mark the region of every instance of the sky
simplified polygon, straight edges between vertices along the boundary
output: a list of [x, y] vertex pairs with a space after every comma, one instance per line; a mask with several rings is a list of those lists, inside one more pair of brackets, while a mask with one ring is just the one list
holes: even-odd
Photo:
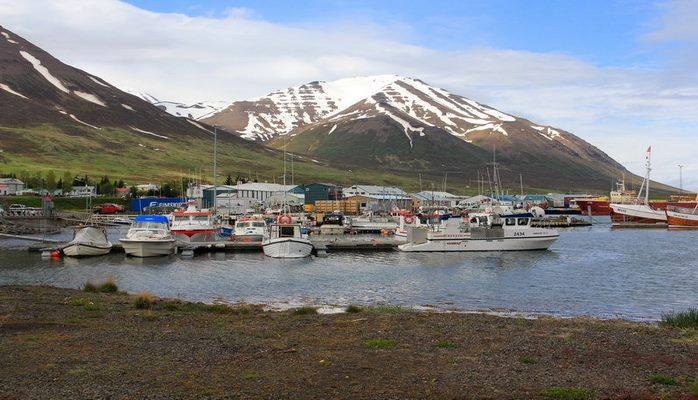
[[0, 0], [0, 25], [26, 38], [65, 62], [99, 76], [120, 88], [150, 93], [159, 99], [191, 103], [199, 101], [231, 101], [264, 95], [271, 91], [312, 81], [378, 74], [397, 74], [417, 78], [509, 113], [569, 131], [594, 144], [637, 174], [644, 175], [644, 152], [650, 144], [653, 150], [653, 178], [679, 187], [679, 164], [683, 172], [683, 187], [695, 191], [698, 187], [698, 15], [698, 1], [586, 0], [507, 1], [503, 0], [376, 1], [350, 0], [263, 1], [117, 0]]

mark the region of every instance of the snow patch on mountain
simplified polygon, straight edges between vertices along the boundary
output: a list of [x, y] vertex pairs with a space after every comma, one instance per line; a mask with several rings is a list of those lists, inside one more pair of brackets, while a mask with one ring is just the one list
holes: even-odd
[[[99, 130], [103, 129], [102, 128], [92, 125], [83, 121], [79, 119], [73, 114], [69, 114], [69, 117], [76, 121], [77, 122], [92, 128]], [[63, 114], [67, 114], [68, 113], [62, 112]]]
[[128, 110], [133, 111], [135, 111], [132, 107], [126, 104], [123, 104], [122, 102], [121, 106]]
[[102, 82], [96, 78], [92, 76], [88, 75], [89, 78], [94, 82], [104, 87], [110, 88], [110, 86]]
[[502, 128], [502, 124], [495, 124], [491, 123], [489, 124], [488, 124], [469, 129], [465, 133], [465, 135], [472, 132], [477, 131], [485, 131], [489, 130], [490, 132], [491, 133], [498, 132], [505, 136], [508, 136], [508, 132], [504, 129]]
[[159, 138], [168, 139], [169, 139], [169, 137], [161, 135], [151, 132], [140, 129], [129, 125], [129, 128], [137, 132], [143, 133], [154, 136]]
[[41, 61], [29, 53], [25, 51], [19, 51], [21, 56], [32, 64], [36, 71], [40, 73], [45, 79], [57, 88], [62, 91], [66, 93], [70, 93], [70, 90], [65, 87], [59, 79], [52, 75], [46, 67], [41, 64]]
[[398, 123], [403, 127], [405, 134], [409, 141], [411, 149], [413, 147], [413, 143], [412, 138], [409, 133], [410, 131], [418, 133], [422, 136], [423, 131], [424, 127], [412, 127], [409, 122], [397, 116], [392, 113], [387, 109], [380, 104], [375, 102], [376, 109], [385, 115], [389, 117]]
[[538, 131], [540, 135], [549, 140], [552, 141], [557, 138], [561, 138], [562, 139], [561, 133], [553, 128], [531, 125], [531, 129], [532, 128]]
[[2, 83], [0, 83], [0, 89], [4, 90], [12, 94], [20, 97], [25, 99], [29, 99], [27, 97], [20, 93], [12, 89], [7, 85]]
[[337, 124], [334, 124], [328, 133], [328, 135], [329, 135], [336, 130], [337, 126]]
[[2, 31], [4, 32], [0, 32], [1, 35], [5, 37], [8, 42], [12, 44], [18, 44], [18, 42], [14, 40], [11, 39], [10, 35], [6, 32]]
[[73, 91], [74, 94], [79, 97], [85, 100], [103, 107], [106, 107], [106, 105], [100, 98], [93, 94], [79, 91]]

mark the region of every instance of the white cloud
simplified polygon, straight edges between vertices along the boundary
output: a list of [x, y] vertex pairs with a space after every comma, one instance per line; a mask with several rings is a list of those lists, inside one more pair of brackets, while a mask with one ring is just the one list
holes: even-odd
[[[570, 131], [598, 146], [636, 172], [642, 174], [643, 149], [651, 143], [657, 151], [655, 178], [678, 184], [677, 164], [684, 163], [685, 186], [698, 186], [698, 173], [691, 150], [698, 142], [690, 126], [698, 123], [698, 79], [689, 57], [676, 57], [675, 62], [664, 69], [628, 68], [602, 68], [569, 55], [495, 49], [485, 47], [455, 51], [439, 51], [406, 43], [404, 39], [416, 30], [396, 23], [384, 28], [372, 21], [328, 21], [321, 24], [291, 26], [266, 22], [249, 9], [230, 8], [217, 18], [154, 13], [114, 0], [83, 1], [79, 0], [0, 0], [0, 19], [4, 26], [40, 46], [63, 61], [102, 77], [115, 86], [149, 92], [161, 99], [188, 102], [203, 100], [236, 100], [262, 95], [273, 90], [316, 80], [326, 80], [359, 75], [394, 73], [415, 77], [506, 111]], [[679, 41], [698, 44], [698, 33], [690, 15], [697, 2], [685, 1], [664, 4], [665, 15], [658, 19], [656, 31], [645, 36], [647, 42]]]

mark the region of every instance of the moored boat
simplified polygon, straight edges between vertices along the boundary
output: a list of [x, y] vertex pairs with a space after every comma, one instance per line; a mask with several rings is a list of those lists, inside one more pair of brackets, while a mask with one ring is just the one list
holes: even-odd
[[119, 239], [123, 247], [126, 254], [137, 257], [151, 257], [156, 256], [169, 255], [175, 252], [176, 240], [170, 232], [168, 219], [164, 216], [154, 216], [144, 215], [142, 216], [137, 216], [134, 222], [124, 238]]
[[[651, 171], [651, 146], [647, 148], [646, 163], [646, 173], [642, 184], [637, 196], [634, 200], [634, 204], [611, 203], [609, 206], [612, 226], [617, 227], [667, 227], [667, 221], [666, 212], [660, 209], [653, 208], [649, 200], [650, 173]], [[641, 197], [644, 191], [644, 198]]]
[[189, 205], [187, 209], [182, 211], [176, 211], [171, 214], [171, 224], [170, 228], [171, 232], [177, 239], [185, 242], [196, 241], [215, 241], [216, 239], [218, 228], [214, 222], [212, 213], [207, 210], [198, 210], [194, 205]]
[[272, 224], [268, 227], [267, 231], [262, 243], [263, 250], [265, 255], [274, 258], [302, 258], [310, 256], [313, 249], [313, 245], [307, 238], [303, 237], [301, 230], [301, 225], [293, 223], [291, 216], [287, 214], [283, 214], [278, 218], [276, 223]]
[[112, 244], [108, 239], [104, 228], [92, 226], [80, 226], [75, 228], [75, 232], [72, 241], [67, 244], [61, 249], [64, 255], [73, 257], [92, 256], [104, 255], [109, 253], [112, 248]]
[[249, 242], [261, 242], [265, 236], [267, 226], [264, 220], [258, 219], [241, 219], [235, 223], [234, 230], [231, 239], [232, 241]]
[[670, 207], [666, 210], [667, 222], [670, 228], [698, 228], [698, 204], [692, 209], [687, 208], [675, 207]]
[[464, 218], [454, 218], [444, 221], [440, 228], [411, 228], [408, 232], [408, 242], [398, 246], [399, 250], [409, 252], [454, 252], [497, 251], [546, 250], [558, 239], [559, 234], [556, 230], [545, 228], [535, 228], [531, 226], [532, 214], [523, 214], [501, 215], [490, 213], [476, 213]]

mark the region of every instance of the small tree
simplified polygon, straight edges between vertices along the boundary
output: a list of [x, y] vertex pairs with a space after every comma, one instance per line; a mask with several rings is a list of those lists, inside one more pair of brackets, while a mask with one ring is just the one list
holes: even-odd
[[68, 171], [64, 171], [62, 178], [62, 189], [64, 194], [70, 192], [72, 189], [72, 185], [73, 179], [72, 174]]
[[56, 188], [56, 178], [55, 174], [53, 170], [49, 170], [46, 176], [45, 180], [46, 184], [45, 185], [45, 189], [52, 191]]

